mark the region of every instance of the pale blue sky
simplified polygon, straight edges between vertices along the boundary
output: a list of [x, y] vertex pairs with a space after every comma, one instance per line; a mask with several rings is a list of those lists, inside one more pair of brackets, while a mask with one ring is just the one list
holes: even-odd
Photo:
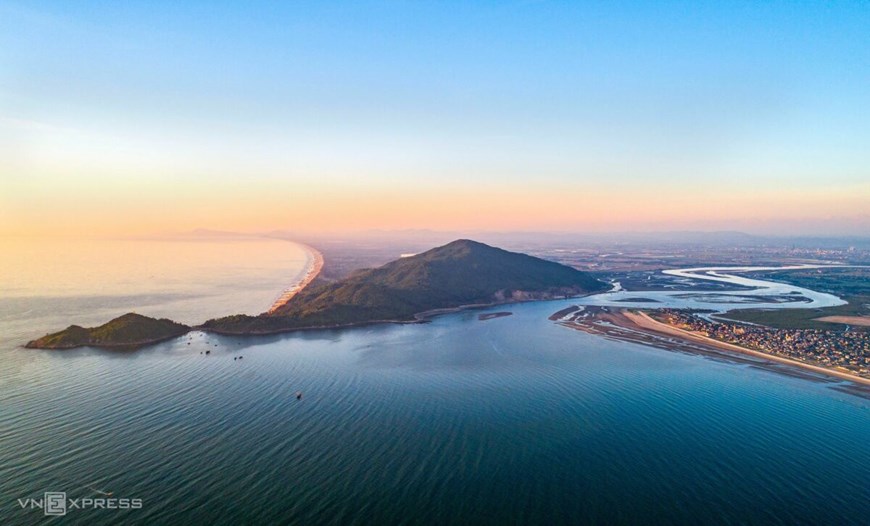
[[[781, 217], [759, 218], [782, 227], [789, 219], [812, 220], [808, 196], [820, 194], [818, 219], [865, 217], [870, 204], [870, 3], [866, 2], [269, 2], [0, 2], [0, 177], [6, 205], [23, 214], [30, 196], [59, 201], [81, 187], [83, 194], [101, 188], [122, 201], [157, 193], [156, 183], [182, 181], [192, 188], [244, 181], [267, 192], [296, 189], [324, 202], [340, 188], [362, 184], [402, 190], [410, 197], [435, 186], [464, 195], [505, 183], [520, 192], [527, 186], [553, 184], [563, 192], [598, 187], [604, 196], [616, 196], [657, 180], [668, 190], [694, 185], [699, 199], [715, 203], [715, 192], [728, 192], [728, 184], [750, 184], [772, 200], [780, 188], [803, 197], [782, 197], [775, 207]], [[725, 226], [729, 217], [699, 215], [698, 225]], [[674, 222], [674, 226], [691, 226], [692, 215]], [[401, 226], [396, 217], [379, 226]], [[468, 227], [499, 227], [498, 222]], [[678, 202], [694, 199], [689, 191]]]

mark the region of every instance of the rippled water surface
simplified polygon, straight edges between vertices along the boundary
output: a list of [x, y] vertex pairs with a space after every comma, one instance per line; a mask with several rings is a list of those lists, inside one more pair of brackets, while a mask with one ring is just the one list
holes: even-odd
[[228, 338], [196, 333], [131, 354], [83, 349], [60, 352], [26, 350], [6, 345], [0, 385], [0, 524], [31, 524], [44, 519], [41, 510], [21, 510], [16, 499], [39, 496], [46, 491], [67, 491], [70, 497], [100, 497], [96, 490], [144, 500], [141, 511], [73, 510], [59, 523], [106, 524], [398, 524], [596, 523], [601, 524], [865, 524], [870, 512], [870, 400], [835, 390], [836, 383], [791, 377], [752, 366], [611, 341], [558, 326], [546, 318], [571, 302], [542, 302], [511, 306], [512, 316], [479, 322], [476, 311], [446, 315], [426, 325], [398, 325], [253, 338]]

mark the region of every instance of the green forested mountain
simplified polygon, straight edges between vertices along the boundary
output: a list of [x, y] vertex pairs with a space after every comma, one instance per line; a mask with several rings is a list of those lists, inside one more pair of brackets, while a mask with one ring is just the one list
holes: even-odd
[[[557, 263], [467, 240], [459, 240], [420, 254], [396, 260], [378, 268], [361, 270], [338, 282], [310, 285], [274, 313], [256, 316], [236, 315], [207, 321], [200, 328], [217, 332], [241, 334], [263, 333], [306, 328], [335, 327], [383, 321], [413, 321], [420, 314], [430, 311], [472, 305], [562, 297], [603, 290], [608, 286], [585, 273]], [[167, 319], [155, 319], [130, 312], [99, 327], [85, 328], [74, 325], [28, 343], [27, 347], [59, 349], [83, 346], [110, 347], [130, 347], [169, 339], [188, 332], [190, 328]]]
[[239, 315], [208, 321], [203, 328], [229, 332], [263, 332], [293, 328], [335, 326], [381, 321], [409, 321], [425, 311], [458, 307], [464, 305], [551, 298], [604, 290], [608, 286], [585, 273], [563, 265], [524, 254], [511, 252], [469, 240], [458, 240], [420, 254], [396, 260], [378, 268], [358, 271], [345, 279], [332, 283], [309, 286], [273, 314], [254, 317]]
[[128, 313], [98, 327], [88, 328], [73, 325], [62, 331], [48, 335], [28, 343], [27, 348], [63, 349], [83, 346], [106, 347], [126, 347], [152, 343], [176, 337], [186, 333], [191, 329], [187, 326], [165, 319], [156, 319], [133, 313]]

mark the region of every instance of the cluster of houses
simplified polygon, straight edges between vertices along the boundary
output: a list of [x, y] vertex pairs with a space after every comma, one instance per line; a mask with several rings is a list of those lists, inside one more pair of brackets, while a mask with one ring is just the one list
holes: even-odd
[[861, 376], [870, 378], [870, 331], [843, 331], [808, 329], [779, 329], [745, 324], [710, 321], [685, 311], [666, 309], [660, 312], [664, 321], [676, 327], [700, 333], [711, 338], [756, 350], [821, 366], [839, 368]]

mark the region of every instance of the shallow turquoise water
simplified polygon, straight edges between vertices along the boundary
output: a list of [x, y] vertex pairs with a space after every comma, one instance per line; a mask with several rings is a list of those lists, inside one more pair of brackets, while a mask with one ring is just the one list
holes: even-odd
[[41, 510], [21, 510], [15, 499], [66, 490], [71, 497], [99, 497], [94, 489], [143, 500], [142, 510], [71, 510], [62, 522], [97, 524], [312, 524], [585, 523], [612, 524], [866, 524], [870, 509], [870, 400], [835, 390], [836, 384], [796, 378], [749, 366], [607, 340], [557, 326], [546, 317], [566, 305], [563, 301], [512, 305], [513, 316], [478, 322], [476, 312], [444, 316], [427, 325], [388, 326], [243, 339], [196, 334], [131, 354], [84, 349], [65, 352], [7, 350], [0, 389], [0, 524], [28, 524], [43, 519]]

